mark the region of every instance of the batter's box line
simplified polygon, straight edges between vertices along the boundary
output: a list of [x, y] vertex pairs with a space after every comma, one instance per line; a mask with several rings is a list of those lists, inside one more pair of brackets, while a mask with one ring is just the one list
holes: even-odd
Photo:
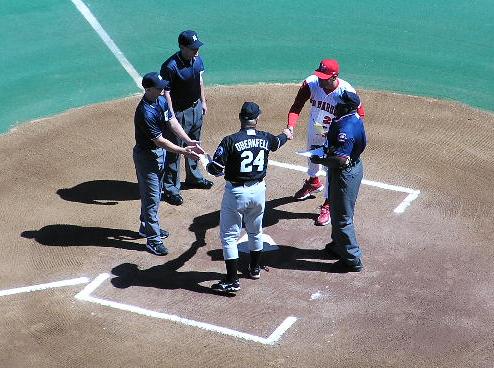
[[[362, 184], [380, 188], [382, 189], [405, 193], [408, 194], [404, 200], [392, 211], [395, 213], [400, 214], [404, 212], [419, 195], [421, 191], [413, 189], [400, 186], [393, 185], [380, 182], [363, 179]], [[303, 166], [288, 164], [276, 161], [270, 160], [269, 159], [268, 164], [271, 165], [289, 169], [306, 173], [308, 169]], [[316, 175], [326, 176], [326, 171], [319, 171]]]
[[158, 312], [131, 305], [116, 302], [91, 296], [92, 293], [106, 280], [111, 277], [107, 272], [99, 275], [80, 292], [75, 297], [76, 299], [93, 303], [145, 316], [160, 319], [167, 320], [202, 329], [226, 335], [245, 340], [251, 341], [265, 345], [273, 345], [280, 340], [281, 336], [294, 324], [297, 318], [292, 316], [287, 317], [275, 330], [268, 338], [265, 338], [223, 327], [207, 323], [192, 320], [170, 314]]

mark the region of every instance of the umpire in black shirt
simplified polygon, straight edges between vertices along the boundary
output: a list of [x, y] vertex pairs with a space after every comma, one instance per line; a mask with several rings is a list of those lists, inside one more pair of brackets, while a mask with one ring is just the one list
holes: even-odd
[[[199, 141], [201, 137], [203, 118], [207, 111], [204, 83], [202, 75], [205, 69], [203, 61], [199, 53], [199, 48], [204, 44], [199, 39], [195, 31], [189, 30], [180, 33], [178, 40], [180, 50], [168, 58], [161, 66], [160, 75], [166, 83], [165, 90], [165, 96], [172, 111], [188, 136]], [[164, 199], [171, 204], [180, 205], [184, 202], [180, 192], [181, 188], [180, 177], [180, 156], [172, 153], [167, 155], [164, 183]], [[210, 189], [214, 183], [204, 178], [196, 160], [185, 159], [185, 183], [190, 187], [204, 189]], [[168, 135], [169, 140], [178, 145], [182, 143], [178, 137]]]
[[248, 241], [251, 257], [249, 271], [251, 278], [256, 279], [260, 278], [260, 255], [263, 247], [262, 234], [262, 222], [265, 206], [265, 196], [266, 188], [264, 180], [268, 163], [268, 156], [271, 151], [275, 151], [293, 137], [290, 129], [284, 129], [282, 134], [275, 136], [267, 132], [256, 130], [261, 110], [255, 102], [244, 102], [239, 117], [241, 125], [240, 131], [224, 138], [218, 147], [211, 162], [207, 166], [207, 172], [217, 176], [224, 175], [226, 182], [220, 213], [220, 233], [227, 273], [225, 278], [211, 287], [215, 290], [222, 292], [233, 293], [241, 289], [237, 274], [237, 265], [238, 257], [237, 240], [244, 222], [248, 237]]

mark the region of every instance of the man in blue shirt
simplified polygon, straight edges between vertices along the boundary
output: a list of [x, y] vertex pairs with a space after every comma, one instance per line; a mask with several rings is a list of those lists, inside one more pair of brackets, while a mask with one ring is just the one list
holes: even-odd
[[[133, 149], [133, 155], [141, 200], [141, 208], [139, 234], [147, 239], [147, 249], [157, 255], [165, 255], [169, 252], [162, 240], [169, 235], [165, 230], [160, 229], [159, 220], [159, 209], [167, 151], [183, 155], [193, 160], [199, 159], [199, 154], [204, 153], [197, 141], [189, 138], [173, 115], [163, 94], [165, 83], [157, 72], [150, 72], [143, 77], [142, 85], [145, 90], [144, 95], [137, 107], [134, 115], [135, 137], [136, 143]], [[188, 146], [184, 147], [179, 146], [162, 136], [169, 131], [181, 139]]]
[[353, 222], [355, 205], [363, 175], [363, 166], [360, 156], [367, 144], [367, 140], [363, 121], [357, 113], [357, 109], [360, 104], [360, 100], [357, 94], [345, 90], [341, 96], [341, 101], [335, 107], [335, 118], [328, 130], [324, 157], [312, 156], [311, 161], [317, 164], [322, 164], [328, 167], [330, 182], [329, 200], [332, 211], [331, 216], [332, 231], [331, 236], [332, 241], [326, 245], [326, 250], [332, 255], [339, 259], [331, 268], [331, 272], [359, 272], [363, 269], [361, 249], [357, 240]]
[[[203, 121], [203, 116], [207, 111], [203, 78], [204, 66], [202, 59], [199, 55], [199, 48], [204, 44], [199, 40], [196, 31], [187, 30], [181, 33], [178, 38], [178, 42], [180, 50], [167, 59], [162, 65], [160, 75], [166, 81], [165, 96], [171, 109], [184, 130], [192, 140], [200, 140]], [[180, 156], [172, 153], [167, 155], [164, 185], [164, 199], [174, 205], [180, 205], [184, 202], [180, 192], [181, 187], [179, 174], [180, 170]], [[197, 161], [186, 159], [185, 166], [186, 175], [185, 182], [189, 187], [205, 189], [211, 188], [213, 183], [203, 177]], [[178, 146], [183, 143], [175, 137], [166, 137]]]

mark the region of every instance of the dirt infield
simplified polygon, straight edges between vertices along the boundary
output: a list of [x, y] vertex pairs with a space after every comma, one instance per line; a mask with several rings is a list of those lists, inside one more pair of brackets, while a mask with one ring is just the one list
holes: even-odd
[[[362, 184], [355, 220], [366, 268], [361, 274], [330, 274], [329, 262], [321, 250], [329, 238], [330, 227], [313, 226], [322, 197], [294, 203], [292, 196], [306, 175], [295, 168], [307, 163], [293, 152], [305, 147], [305, 118], [295, 130], [295, 139], [269, 157], [276, 162], [290, 164], [291, 168], [273, 165], [268, 169], [265, 231], [279, 247], [263, 256], [268, 269], [258, 281], [241, 278], [242, 289], [236, 297], [217, 296], [208, 288], [224, 271], [218, 236], [219, 209], [224, 179], [212, 178], [216, 185], [210, 190], [183, 190], [184, 206], [174, 207], [163, 203], [160, 210], [162, 226], [172, 233], [166, 245], [172, 250], [167, 257], [157, 257], [145, 252], [145, 241], [137, 237], [139, 201], [131, 152], [133, 144], [133, 112], [140, 96], [72, 111], [22, 127], [0, 138], [0, 183], [2, 250], [0, 273], [0, 367], [421, 367], [492, 367], [494, 363], [494, 272], [493, 190], [494, 174], [494, 114], [444, 101], [360, 90], [367, 111], [366, 126], [370, 144], [363, 156], [366, 183]], [[211, 153], [224, 135], [238, 130], [238, 112], [243, 100], [255, 100], [264, 110], [259, 128], [277, 133], [284, 127], [288, 109], [298, 87], [294, 85], [215, 87], [208, 89], [209, 112], [204, 129], [203, 146]], [[75, 285], [21, 290], [16, 288], [73, 279]], [[409, 204], [396, 211], [410, 193], [419, 194]]]

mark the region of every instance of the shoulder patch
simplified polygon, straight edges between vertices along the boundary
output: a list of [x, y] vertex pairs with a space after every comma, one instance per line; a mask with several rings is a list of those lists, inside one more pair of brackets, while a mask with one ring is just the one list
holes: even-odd
[[219, 146], [216, 151], [214, 155], [215, 156], [222, 156], [224, 151], [223, 147], [221, 146]]
[[339, 133], [337, 138], [338, 142], [344, 143], [347, 139], [347, 137], [346, 133]]

